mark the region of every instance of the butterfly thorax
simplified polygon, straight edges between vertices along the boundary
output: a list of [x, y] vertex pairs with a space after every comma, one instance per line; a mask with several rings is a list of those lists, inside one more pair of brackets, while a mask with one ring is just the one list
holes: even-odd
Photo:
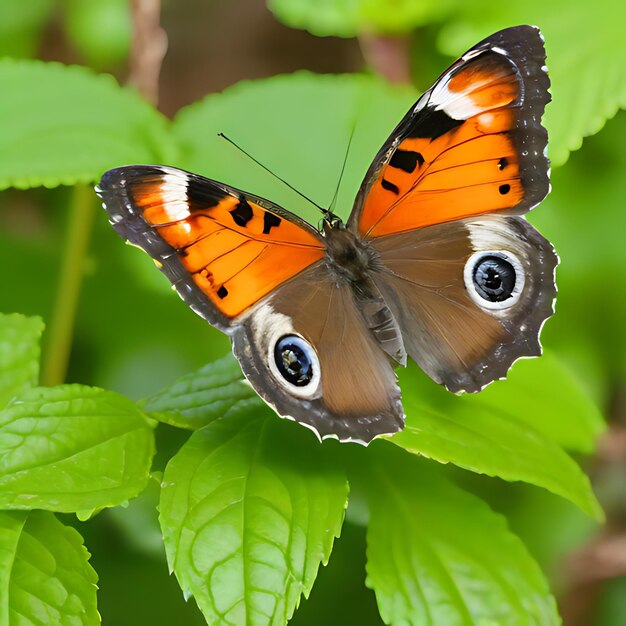
[[384, 351], [397, 363], [406, 364], [406, 353], [399, 326], [372, 277], [378, 255], [371, 246], [340, 224], [324, 230], [327, 241], [326, 263], [336, 278], [339, 287], [348, 285], [357, 304], [357, 308], [363, 316], [366, 325]]
[[341, 224], [332, 228], [325, 230], [325, 235], [327, 243], [327, 250], [326, 254], [327, 262], [334, 272], [353, 283], [369, 282], [371, 268], [376, 256], [375, 252], [372, 247], [368, 245]]

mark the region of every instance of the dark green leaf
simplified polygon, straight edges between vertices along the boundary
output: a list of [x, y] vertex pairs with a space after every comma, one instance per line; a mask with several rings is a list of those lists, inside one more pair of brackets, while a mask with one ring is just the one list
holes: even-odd
[[37, 317], [27, 317], [17, 314], [0, 314], [0, 408], [4, 407], [9, 400], [25, 387], [35, 385], [38, 378], [40, 350], [39, 341], [44, 328], [42, 320]]
[[469, 394], [452, 400], [453, 403], [466, 403], [470, 410], [474, 408], [480, 411], [490, 410], [502, 420], [517, 419], [528, 424], [537, 432], [564, 447], [579, 452], [590, 453], [594, 450], [596, 438], [603, 432], [605, 425], [601, 414], [580, 383], [553, 352], [546, 350], [540, 359], [523, 359], [515, 363], [504, 381], [497, 381], [478, 394]]
[[[240, 366], [232, 355], [228, 355], [218, 360], [210, 363], [200, 369], [185, 376], [155, 395], [142, 401], [141, 405], [143, 409], [157, 419], [175, 426], [195, 430], [224, 415], [237, 401], [257, 396], [252, 388], [244, 381]], [[263, 403], [259, 399], [259, 407]]]
[[513, 415], [500, 413], [487, 405], [471, 404], [451, 395], [440, 402], [421, 393], [415, 382], [418, 374], [412, 366], [401, 374], [404, 405], [407, 416], [405, 429], [389, 440], [413, 453], [445, 463], [449, 462], [472, 471], [513, 481], [524, 481], [540, 486], [573, 502], [587, 513], [601, 520], [602, 511], [593, 493], [588, 479], [578, 466], [557, 444], [543, 436]]
[[195, 432], [168, 465], [164, 475], [161, 503], [161, 522], [170, 567], [175, 572], [185, 594], [193, 596], [210, 624], [285, 624], [295, 609], [302, 594], [308, 597], [320, 564], [328, 561], [334, 539], [340, 533], [347, 497], [347, 484], [344, 475], [326, 455], [326, 449], [305, 429], [282, 422], [266, 408], [262, 410], [254, 399], [249, 407], [240, 405], [239, 410]]
[[29, 624], [44, 624], [48, 626], [97, 626], [101, 622], [96, 606], [97, 575], [88, 562], [89, 554], [83, 544], [83, 539], [74, 528], [66, 527], [50, 513], [42, 511], [26, 512], [0, 511], [0, 617], [1, 626]]
[[133, 402], [113, 392], [76, 385], [65, 385], [52, 388], [35, 388], [24, 391], [0, 413], [0, 507], [22, 509], [39, 508], [63, 512], [82, 511], [117, 505], [138, 494], [145, 486], [148, 479], [154, 444], [153, 430], [144, 415]]
[[479, 626], [485, 624], [500, 624], [508, 626], [555, 626], [561, 623], [545, 579], [521, 541], [508, 530], [504, 518], [490, 510], [481, 500], [455, 486], [420, 463], [406, 464], [400, 470], [381, 464], [373, 468], [369, 490], [371, 514], [368, 535], [367, 585], [375, 590], [382, 618], [388, 624]]

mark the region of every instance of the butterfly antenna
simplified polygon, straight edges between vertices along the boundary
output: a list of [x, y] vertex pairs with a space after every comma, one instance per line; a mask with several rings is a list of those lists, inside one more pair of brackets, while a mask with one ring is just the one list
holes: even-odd
[[337, 200], [342, 178], [344, 174], [351, 145], [354, 135], [356, 127], [356, 118], [353, 122], [351, 130], [349, 139], [345, 153], [339, 177], [332, 200], [331, 201], [328, 211], [329, 214], [332, 214]]
[[218, 133], [219, 136], [227, 141], [257, 164], [300, 196], [318, 209], [325, 215], [329, 215], [330, 211], [324, 208], [318, 204], [294, 187], [284, 179], [271, 170], [259, 161], [222, 132]]

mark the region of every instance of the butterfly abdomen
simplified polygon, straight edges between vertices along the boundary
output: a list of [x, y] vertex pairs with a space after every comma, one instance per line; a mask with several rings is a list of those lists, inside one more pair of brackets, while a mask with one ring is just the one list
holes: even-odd
[[366, 325], [384, 352], [394, 361], [402, 365], [406, 365], [406, 353], [399, 325], [371, 276], [376, 265], [377, 253], [371, 246], [344, 228], [338, 227], [327, 231], [327, 264], [337, 282], [350, 287], [357, 307], [363, 317]]

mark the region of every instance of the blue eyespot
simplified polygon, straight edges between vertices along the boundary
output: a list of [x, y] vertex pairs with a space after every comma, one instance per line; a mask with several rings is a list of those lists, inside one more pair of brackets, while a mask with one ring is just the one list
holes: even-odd
[[313, 378], [314, 374], [314, 361], [317, 362], [313, 354], [313, 348], [303, 339], [296, 335], [285, 335], [276, 342], [274, 349], [274, 357], [277, 368], [282, 377], [288, 382], [299, 387], [303, 387], [309, 384]]
[[512, 263], [499, 256], [493, 255], [486, 255], [478, 259], [474, 267], [472, 278], [477, 294], [482, 298], [490, 302], [502, 302], [510, 298], [514, 291], [516, 283], [516, 272]]

